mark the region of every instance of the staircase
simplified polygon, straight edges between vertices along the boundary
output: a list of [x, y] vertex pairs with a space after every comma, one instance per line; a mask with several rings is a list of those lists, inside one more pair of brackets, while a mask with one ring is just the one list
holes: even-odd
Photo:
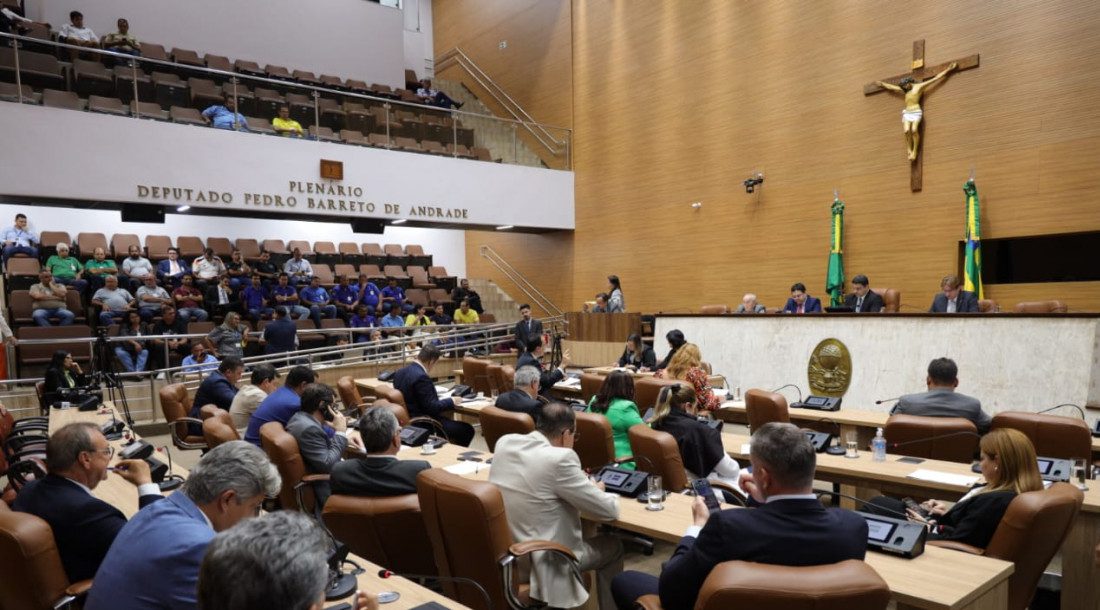
[[[518, 137], [514, 137], [513, 123], [483, 117], [461, 114], [459, 119], [463, 126], [474, 130], [475, 146], [487, 148], [493, 159], [501, 159], [506, 163], [539, 167], [546, 167], [540, 158]], [[444, 92], [453, 99], [464, 104], [462, 110], [492, 117], [494, 113], [479, 100], [466, 88], [460, 84], [433, 77], [433, 87]]]
[[498, 323], [514, 323], [519, 321], [521, 317], [518, 311], [518, 303], [491, 280], [469, 278], [470, 287], [481, 296], [481, 301], [485, 312], [492, 313], [496, 318]]

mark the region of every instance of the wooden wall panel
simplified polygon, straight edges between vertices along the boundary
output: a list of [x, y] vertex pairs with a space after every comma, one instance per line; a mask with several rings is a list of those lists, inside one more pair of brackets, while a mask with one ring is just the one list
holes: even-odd
[[[572, 278], [574, 274], [573, 235], [567, 231], [536, 235], [486, 231], [468, 231], [466, 237], [467, 276], [492, 280], [517, 301], [522, 302], [526, 300], [524, 293], [493, 265], [480, 255], [480, 246], [488, 245], [522, 274], [555, 304], [567, 312], [574, 299], [572, 293]], [[547, 314], [536, 307], [533, 312], [538, 316]]]

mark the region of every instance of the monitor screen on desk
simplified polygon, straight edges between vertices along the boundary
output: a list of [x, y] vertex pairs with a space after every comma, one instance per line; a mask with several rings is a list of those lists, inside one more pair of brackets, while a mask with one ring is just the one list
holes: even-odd
[[601, 481], [610, 486], [620, 486], [625, 482], [629, 475], [624, 472], [610, 471], [604, 473], [601, 478]]
[[896, 523], [886, 521], [882, 521], [871, 518], [866, 518], [868, 529], [868, 539], [879, 542], [888, 542], [893, 534], [897, 527]]
[[1042, 458], [1037, 459], [1038, 464], [1038, 468], [1041, 475], [1049, 475], [1054, 462], [1054, 460]]

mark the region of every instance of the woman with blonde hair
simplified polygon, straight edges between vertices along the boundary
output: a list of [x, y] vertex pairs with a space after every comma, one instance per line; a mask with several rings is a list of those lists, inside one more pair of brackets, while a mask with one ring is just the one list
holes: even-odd
[[661, 388], [650, 424], [653, 429], [668, 433], [676, 439], [684, 466], [694, 477], [721, 481], [737, 487], [740, 467], [724, 450], [720, 432], [697, 419], [695, 390], [688, 384], [675, 383]]
[[656, 377], [686, 381], [693, 387], [696, 398], [696, 409], [711, 412], [715, 411], [720, 407], [721, 400], [711, 392], [708, 373], [702, 367], [702, 357], [698, 346], [692, 343], [685, 343], [681, 348], [677, 349], [670, 359], [667, 368], [657, 372]]

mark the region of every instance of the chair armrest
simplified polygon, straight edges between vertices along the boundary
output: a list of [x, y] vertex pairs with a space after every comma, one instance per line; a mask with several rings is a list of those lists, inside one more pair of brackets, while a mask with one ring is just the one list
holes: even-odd
[[960, 551], [976, 555], [984, 555], [985, 550], [978, 547], [955, 541], [941, 540], [933, 540], [927, 542], [928, 545]]
[[746, 500], [744, 492], [735, 486], [722, 481], [714, 480], [707, 480], [713, 488], [723, 490], [731, 495], [739, 501], [738, 506], [746, 506]]
[[419, 422], [424, 422], [429, 424], [436, 432], [440, 436], [449, 442], [449, 438], [441, 424], [433, 418], [425, 416], [417, 416], [419, 417], [414, 417], [409, 420], [409, 425]]
[[299, 510], [304, 513], [309, 514], [305, 504], [303, 489], [308, 486], [314, 488], [314, 506], [313, 515], [320, 524], [321, 506], [316, 493], [316, 486], [321, 483], [327, 482], [330, 478], [330, 474], [307, 474], [300, 479], [293, 488], [298, 506]]
[[72, 584], [64, 590], [66, 595], [77, 596], [81, 596], [87, 593], [93, 585], [93, 579], [86, 579]]
[[537, 551], [550, 551], [558, 553], [567, 557], [576, 563], [577, 559], [572, 551], [564, 546], [554, 542], [542, 540], [535, 540], [519, 543], [515, 543], [509, 547], [509, 553], [514, 556], [519, 557], [524, 556]]
[[640, 597], [635, 600], [635, 610], [663, 610], [659, 596], [655, 594], [648, 594]]
[[574, 579], [583, 587], [587, 588], [585, 579], [579, 568], [579, 563], [571, 550], [557, 543], [543, 540], [536, 540], [512, 544], [506, 553], [499, 558], [498, 563], [505, 586], [505, 596], [509, 607], [522, 609], [533, 608], [521, 600], [514, 587], [515, 577], [514, 570], [518, 558], [537, 551], [543, 551], [552, 552], [569, 559], [570, 572]]
[[201, 427], [203, 423], [201, 419], [189, 417], [182, 417], [175, 420], [169, 424], [170, 433], [173, 439], [173, 443], [184, 449], [208, 449], [207, 443], [189, 443], [179, 436], [178, 430], [179, 424], [196, 424]]
[[631, 454], [630, 456], [626, 456], [619, 458], [615, 458], [612, 463], [619, 464], [630, 462], [634, 461], [634, 458]]
[[329, 474], [308, 474], [303, 477], [295, 487], [298, 487], [307, 484], [313, 484], [318, 482], [327, 481], [331, 478]]

